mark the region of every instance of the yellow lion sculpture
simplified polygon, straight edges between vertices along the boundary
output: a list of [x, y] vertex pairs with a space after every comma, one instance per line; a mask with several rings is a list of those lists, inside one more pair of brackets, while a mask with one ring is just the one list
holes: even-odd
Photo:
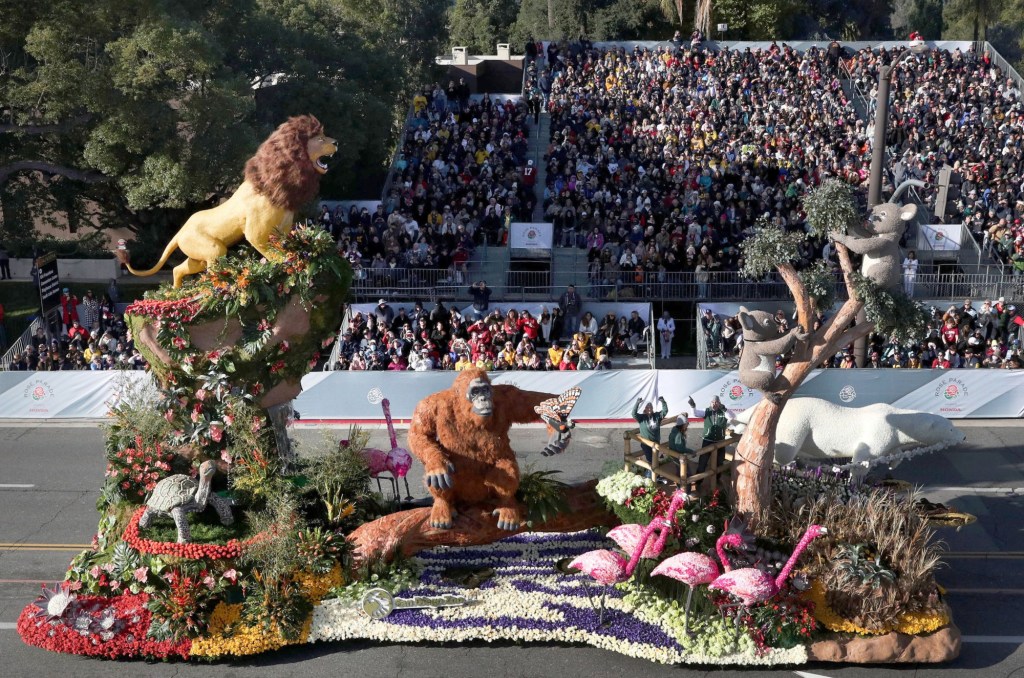
[[180, 249], [188, 258], [173, 269], [173, 286], [179, 288], [184, 277], [203, 271], [216, 259], [226, 254], [228, 248], [244, 238], [268, 260], [279, 260], [281, 256], [269, 247], [269, 237], [276, 232], [284, 232], [292, 226], [295, 210], [318, 194], [320, 178], [327, 170], [326, 160], [338, 150], [338, 141], [324, 135], [322, 124], [310, 114], [291, 118], [266, 139], [245, 166], [244, 181], [231, 197], [218, 206], [193, 214], [168, 244], [157, 265], [145, 271], [137, 271], [129, 265], [126, 253], [119, 253], [128, 270], [139, 277], [152, 275], [161, 269], [175, 249]]

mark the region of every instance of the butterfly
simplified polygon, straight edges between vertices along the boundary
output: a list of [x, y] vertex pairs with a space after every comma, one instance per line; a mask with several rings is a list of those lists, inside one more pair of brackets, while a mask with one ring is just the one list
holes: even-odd
[[549, 436], [548, 444], [541, 453], [544, 457], [562, 453], [568, 445], [571, 437], [570, 432], [575, 425], [568, 417], [581, 394], [581, 390], [578, 386], [567, 390], [558, 396], [544, 401], [534, 408], [541, 418], [547, 425]]
[[581, 394], [581, 389], [578, 387], [571, 387], [555, 398], [551, 398], [542, 402], [534, 408], [536, 413], [546, 420], [551, 420], [563, 422], [567, 420], [570, 414]]

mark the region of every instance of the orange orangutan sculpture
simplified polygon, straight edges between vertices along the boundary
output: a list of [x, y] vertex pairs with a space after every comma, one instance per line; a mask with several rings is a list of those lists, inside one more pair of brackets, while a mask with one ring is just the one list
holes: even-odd
[[424, 464], [426, 484], [434, 499], [429, 526], [439, 529], [450, 529], [459, 505], [494, 504], [499, 529], [514, 531], [520, 527], [521, 518], [516, 496], [520, 476], [515, 454], [510, 445], [509, 430], [513, 423], [527, 423], [541, 420], [534, 407], [553, 396], [547, 393], [525, 391], [509, 385], [492, 385], [485, 370], [471, 369], [460, 372], [451, 388], [431, 395], [421, 401], [415, 409], [408, 436], [410, 451]]

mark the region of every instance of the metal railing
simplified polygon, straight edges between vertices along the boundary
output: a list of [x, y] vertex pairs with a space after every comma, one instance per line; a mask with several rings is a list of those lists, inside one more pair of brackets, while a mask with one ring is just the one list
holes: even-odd
[[[678, 273], [657, 272], [640, 274], [641, 280], [637, 282], [635, 273], [627, 273], [629, 279], [589, 283], [578, 286], [586, 299], [617, 301], [629, 299], [641, 299], [651, 301], [762, 301], [791, 300], [788, 288], [778, 275], [773, 272], [763, 281], [751, 281], [742, 277], [738, 272], [716, 272], [708, 274], [706, 280], [692, 272]], [[453, 281], [449, 270], [429, 269], [407, 270], [399, 279], [368, 275], [366, 279], [353, 281], [352, 294], [355, 301], [370, 301], [380, 298], [418, 298], [471, 301], [470, 280]], [[1022, 296], [1023, 278], [1004, 275], [998, 268], [978, 265], [973, 273], [918, 273], [912, 296], [921, 299], [1004, 297], [1010, 298]], [[556, 298], [563, 290], [552, 285], [546, 272], [511, 272], [505, 285], [490, 285], [492, 301], [544, 301]], [[835, 283], [836, 297], [841, 300], [847, 298], [846, 287], [838, 276]]]
[[45, 328], [43, 317], [37, 316], [31, 322], [28, 327], [15, 342], [14, 341], [0, 359], [0, 371], [4, 371], [8, 370], [9, 366], [15, 355], [19, 355], [31, 344], [32, 340], [38, 329]]

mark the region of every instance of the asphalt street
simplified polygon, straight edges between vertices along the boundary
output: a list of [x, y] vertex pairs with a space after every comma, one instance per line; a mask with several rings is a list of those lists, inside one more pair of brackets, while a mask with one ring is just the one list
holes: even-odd
[[[797, 671], [820, 676], [1024, 676], [1024, 533], [1024, 448], [1021, 443], [1024, 426], [1014, 421], [965, 425], [968, 441], [963, 446], [904, 462], [893, 475], [921, 486], [930, 500], [949, 504], [978, 516], [978, 522], [961, 530], [943, 529], [939, 533], [950, 549], [938, 579], [946, 589], [955, 620], [965, 637], [960, 659], [946, 666], [869, 667], [818, 664], [775, 671], [664, 667], [593, 648], [538, 645], [387, 645], [354, 642], [303, 646], [243, 661], [213, 665], [117, 663], [53, 654], [23, 645], [13, 627], [21, 608], [35, 597], [41, 583], [59, 581], [70, 559], [92, 538], [98, 519], [95, 505], [103, 475], [102, 431], [96, 427], [71, 427], [48, 424], [0, 427], [0, 605], [0, 677], [43, 676], [300, 676], [314, 678], [330, 676], [503, 677], [642, 676], [753, 675], [795, 676]], [[568, 452], [550, 459], [539, 456], [546, 438], [542, 428], [524, 428], [513, 431], [513, 446], [533, 452], [519, 454], [521, 468], [560, 469], [564, 481], [575, 482], [598, 475], [603, 465], [622, 460], [622, 430], [578, 428]], [[325, 434], [340, 438], [345, 431], [298, 428], [294, 435], [309, 451]], [[418, 464], [408, 478], [414, 496], [425, 496]], [[388, 449], [386, 429], [373, 430], [372, 445]]]

